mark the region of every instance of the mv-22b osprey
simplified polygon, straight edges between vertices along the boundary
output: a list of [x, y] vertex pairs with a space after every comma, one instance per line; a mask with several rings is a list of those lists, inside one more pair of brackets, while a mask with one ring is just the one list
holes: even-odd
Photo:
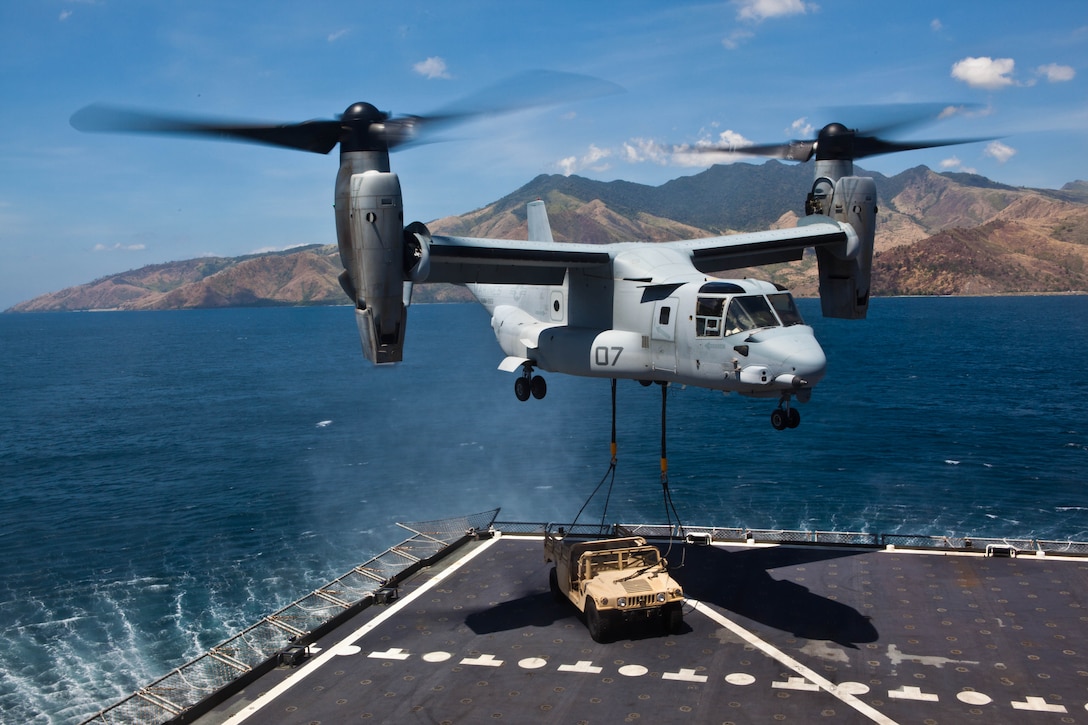
[[[796, 428], [801, 418], [792, 401], [806, 402], [825, 372], [826, 357], [787, 289], [762, 280], [716, 278], [714, 271], [798, 260], [807, 248], [814, 248], [819, 268], [819, 290], [824, 317], [864, 319], [868, 308], [877, 201], [873, 178], [853, 176], [854, 158], [967, 141], [890, 142], [836, 123], [825, 126], [816, 139], [773, 146], [697, 149], [750, 153], [806, 162], [815, 155], [815, 180], [805, 202], [806, 215], [795, 228], [661, 243], [554, 243], [542, 201], [528, 203], [528, 241], [435, 235], [420, 221], [405, 225], [400, 180], [390, 169], [389, 151], [418, 141], [422, 133], [476, 114], [458, 111], [431, 115], [394, 117], [367, 103], [354, 103], [337, 119], [280, 125], [221, 123], [162, 116], [95, 105], [77, 112], [71, 120], [76, 129], [196, 135], [264, 143], [324, 154], [340, 145], [340, 166], [335, 188], [335, 221], [342, 264], [341, 285], [353, 302], [364, 353], [375, 364], [401, 361], [413, 284], [443, 281], [467, 286], [490, 314], [493, 331], [506, 357], [498, 366], [517, 375], [514, 388], [517, 399], [544, 398], [548, 386], [538, 371], [652, 383], [690, 385], [779, 401], [770, 418], [775, 429]], [[503, 102], [486, 111], [507, 111], [522, 104]]]

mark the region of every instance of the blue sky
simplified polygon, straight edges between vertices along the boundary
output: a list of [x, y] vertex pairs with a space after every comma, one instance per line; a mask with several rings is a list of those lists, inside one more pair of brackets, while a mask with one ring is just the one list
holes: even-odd
[[974, 104], [974, 110], [911, 133], [916, 138], [1002, 137], [997, 144], [982, 143], [865, 159], [860, 165], [890, 175], [922, 163], [936, 170], [971, 170], [1007, 184], [1055, 188], [1088, 175], [1088, 9], [1082, 0], [876, 3], [863, 0], [741, 0], [714, 2], [462, 0], [458, 2], [270, 1], [37, 0], [0, 5], [0, 310], [29, 297], [147, 264], [211, 254], [230, 255], [335, 240], [331, 201], [338, 158], [261, 146], [193, 140], [78, 133], [67, 122], [74, 110], [95, 102], [230, 119], [287, 122], [333, 117], [358, 100], [398, 114], [426, 114], [517, 73], [538, 68], [588, 74], [619, 84], [626, 92], [474, 122], [445, 134], [448, 142], [414, 146], [393, 154], [393, 168], [400, 175], [408, 219], [426, 221], [483, 207], [542, 173], [574, 173], [600, 180], [622, 179], [656, 185], [726, 159], [667, 153], [671, 145], [724, 140], [765, 143], [806, 137], [828, 121], [864, 122], [834, 110], [869, 104], [930, 102]]

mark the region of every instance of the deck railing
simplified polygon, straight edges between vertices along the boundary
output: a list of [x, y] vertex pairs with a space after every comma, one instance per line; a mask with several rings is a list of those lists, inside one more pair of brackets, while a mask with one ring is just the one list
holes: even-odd
[[490, 529], [499, 509], [468, 516], [398, 525], [413, 533], [410, 537], [356, 567], [318, 589], [271, 614], [193, 660], [183, 665], [85, 721], [84, 725], [142, 725], [171, 722], [189, 722], [208, 708], [195, 708], [199, 704], [214, 706], [217, 695], [276, 666], [292, 647], [303, 647], [336, 624], [340, 619], [368, 606], [380, 589], [390, 586], [461, 539]]

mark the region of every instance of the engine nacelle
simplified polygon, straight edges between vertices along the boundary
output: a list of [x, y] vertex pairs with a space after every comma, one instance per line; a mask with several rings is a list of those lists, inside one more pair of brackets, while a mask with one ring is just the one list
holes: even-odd
[[342, 159], [341, 172], [337, 179], [336, 210], [338, 245], [345, 271], [340, 284], [354, 301], [364, 355], [376, 364], [397, 362], [402, 359], [407, 317], [405, 294], [405, 237], [401, 189], [397, 175], [388, 171], [367, 170], [354, 174], [351, 159]]
[[821, 178], [816, 181], [809, 209], [850, 225], [856, 234], [856, 240], [852, 239], [840, 249], [832, 247], [816, 247], [819, 270], [819, 289], [823, 316], [850, 319], [861, 319], [866, 316], [869, 300], [877, 205], [877, 197], [874, 179], [867, 177], [846, 176], [835, 180], [830, 197], [825, 194], [831, 185], [829, 179]]

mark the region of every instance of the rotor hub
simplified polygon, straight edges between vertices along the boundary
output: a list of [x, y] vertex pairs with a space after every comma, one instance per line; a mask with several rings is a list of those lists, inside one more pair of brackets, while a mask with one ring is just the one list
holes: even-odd
[[388, 119], [388, 115], [371, 104], [363, 102], [357, 102], [347, 108], [340, 118], [345, 125], [350, 125], [358, 123], [378, 123], [383, 122]]
[[389, 114], [381, 111], [370, 103], [358, 102], [348, 107], [340, 118], [341, 130], [341, 152], [372, 151], [379, 152], [388, 151], [390, 145], [385, 133], [385, 123], [389, 118]]
[[852, 160], [855, 154], [854, 145], [856, 133], [840, 123], [831, 123], [822, 128], [817, 139], [816, 150], [816, 160]]

